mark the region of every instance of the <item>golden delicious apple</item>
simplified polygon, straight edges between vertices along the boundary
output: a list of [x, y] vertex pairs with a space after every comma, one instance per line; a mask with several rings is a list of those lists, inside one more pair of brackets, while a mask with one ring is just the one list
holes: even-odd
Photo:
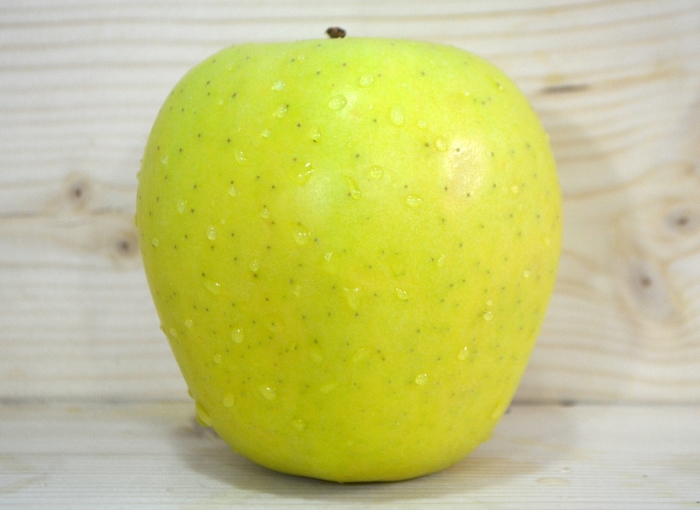
[[487, 438], [512, 399], [542, 323], [554, 283], [560, 249], [561, 207], [555, 164], [545, 132], [525, 97], [501, 71], [474, 55], [450, 46], [397, 40], [348, 38], [275, 44], [243, 44], [223, 50], [192, 69], [170, 93], [155, 122], [144, 155], [139, 181], [136, 218], [146, 272], [161, 324], [188, 385], [201, 423], [210, 426], [239, 453], [274, 470], [341, 482], [399, 480], [434, 472], [457, 462]]

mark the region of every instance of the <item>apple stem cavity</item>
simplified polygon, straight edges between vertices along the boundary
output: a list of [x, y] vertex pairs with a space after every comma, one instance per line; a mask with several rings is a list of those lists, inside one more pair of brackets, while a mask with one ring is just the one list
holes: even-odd
[[346, 35], [346, 31], [340, 27], [329, 27], [326, 31], [329, 37], [333, 39], [338, 38], [344, 38]]

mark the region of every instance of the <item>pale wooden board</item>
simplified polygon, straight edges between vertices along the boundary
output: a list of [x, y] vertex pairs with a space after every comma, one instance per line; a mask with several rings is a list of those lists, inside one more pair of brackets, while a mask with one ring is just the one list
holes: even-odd
[[565, 236], [560, 278], [540, 341], [517, 398], [530, 401], [700, 401], [700, 170], [700, 4], [695, 0], [651, 1], [517, 1], [469, 2], [408, 0], [327, 2], [322, 0], [219, 2], [69, 1], [7, 0], [0, 3], [0, 399], [79, 398], [125, 399], [180, 398], [186, 391], [158, 324], [138, 259], [133, 224], [135, 176], [150, 125], [170, 88], [191, 65], [230, 43], [321, 37], [326, 26], [340, 24], [352, 35], [414, 38], [455, 44], [489, 58], [511, 75], [533, 102], [551, 136], [565, 196]]
[[492, 438], [464, 460], [442, 473], [402, 483], [343, 485], [287, 476], [261, 468], [234, 453], [211, 431], [196, 424], [191, 403], [98, 405], [0, 406], [0, 507], [20, 510], [66, 508], [169, 508], [192, 509], [227, 508], [245, 509], [264, 508], [383, 508], [558, 509], [630, 508], [635, 510], [697, 507], [700, 501], [700, 445], [699, 406], [573, 406], [515, 406], [499, 425]]

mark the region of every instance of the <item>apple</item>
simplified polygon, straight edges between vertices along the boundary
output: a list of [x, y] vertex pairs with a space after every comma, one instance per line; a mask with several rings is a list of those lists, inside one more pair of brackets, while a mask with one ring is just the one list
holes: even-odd
[[199, 422], [212, 427], [236, 452], [275, 471], [341, 482], [401, 480], [436, 472], [457, 462], [488, 438], [511, 401], [532, 350], [553, 289], [560, 250], [561, 206], [555, 163], [545, 131], [524, 95], [499, 69], [473, 54], [445, 45], [389, 39], [340, 38], [272, 44], [242, 44], [225, 49], [188, 71], [163, 103], [148, 140], [139, 177], [136, 218], [145, 270], [160, 321], [196, 406]]

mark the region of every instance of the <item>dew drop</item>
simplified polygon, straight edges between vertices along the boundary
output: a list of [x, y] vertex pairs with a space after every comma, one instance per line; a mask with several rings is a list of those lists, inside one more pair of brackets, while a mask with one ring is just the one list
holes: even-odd
[[266, 399], [270, 401], [274, 400], [277, 396], [277, 390], [269, 386], [261, 385], [258, 388], [258, 389], [261, 395]]
[[280, 91], [284, 89], [286, 85], [284, 81], [280, 80], [273, 84], [272, 89], [276, 91]]
[[175, 339], [178, 337], [178, 333], [176, 329], [174, 328], [170, 328], [169, 331], [169, 336], [174, 339]]
[[177, 205], [177, 211], [179, 214], [183, 214], [185, 210], [186, 205], [185, 201], [179, 201]]
[[491, 321], [493, 318], [493, 312], [492, 312], [489, 310], [488, 310], [483, 313], [483, 319], [487, 321]]
[[230, 394], [226, 394], [223, 398], [223, 406], [226, 408], [232, 408], [235, 402], [235, 399], [233, 395], [229, 393]]
[[260, 216], [264, 219], [269, 219], [271, 215], [270, 211], [264, 206], [261, 211], [260, 214]]
[[155, 237], [151, 240], [152, 246], [157, 247], [159, 244], [159, 239]]
[[397, 297], [401, 300], [408, 300], [408, 294], [406, 291], [399, 288], [395, 288]]
[[292, 425], [298, 432], [302, 432], [306, 429], [306, 425], [304, 421], [301, 419], [296, 419], [292, 421]]
[[184, 321], [184, 324], [187, 329], [191, 329], [193, 327], [193, 323], [192, 319], [188, 319]]
[[517, 185], [513, 185], [511, 188], [511, 192], [514, 194], [517, 194], [519, 191], [519, 189]]
[[233, 197], [237, 196], [239, 193], [236, 187], [232, 184], [231, 184], [228, 189], [228, 194]]
[[423, 385], [427, 384], [428, 380], [428, 375], [424, 373], [423, 374], [419, 374], [415, 379], [415, 383], [418, 385]]
[[167, 165], [168, 161], [168, 155], [165, 155], [160, 158], [160, 160], [161, 164], [166, 165]]
[[244, 338], [244, 334], [243, 329], [240, 328], [233, 330], [231, 334], [231, 339], [234, 343], [239, 344], [243, 343]]
[[436, 263], [439, 268], [443, 268], [445, 263], [445, 255], [443, 254], [437, 259], [437, 263]]
[[361, 77], [359, 83], [361, 87], [367, 87], [371, 85], [374, 81], [374, 76], [370, 74], [366, 74]]
[[215, 295], [219, 295], [221, 292], [221, 284], [210, 279], [205, 279], [203, 283], [206, 289], [211, 293]]
[[216, 240], [217, 236], [217, 232], [215, 228], [216, 227], [210, 226], [207, 229], [206, 234], [207, 238], [212, 241]]
[[221, 364], [222, 360], [223, 359], [221, 354], [216, 354], [213, 356], [213, 360], [214, 364], [218, 365]]
[[421, 129], [426, 129], [427, 125], [427, 121], [421, 119], [417, 121], [417, 126]]
[[362, 348], [361, 348], [352, 356], [351, 360], [353, 363], [357, 363], [361, 361], [366, 358], [369, 354], [369, 353], [366, 349]]
[[298, 185], [302, 186], [308, 182], [312, 175], [314, 171], [313, 167], [311, 163], [307, 163], [300, 167], [298, 166], [293, 167], [289, 175], [292, 181]]
[[236, 160], [239, 164], [243, 164], [246, 160], [244, 153], [241, 149], [236, 149], [234, 152], [234, 156]]
[[288, 110], [288, 105], [284, 104], [282, 105], [281, 105], [275, 110], [274, 115], [275, 117], [280, 119], [284, 117], [287, 114]]
[[300, 223], [298, 223], [295, 227], [293, 232], [293, 236], [296, 243], [301, 246], [306, 245], [309, 241], [311, 237], [311, 233], [305, 226]]
[[525, 270], [523, 273], [523, 277], [527, 279], [528, 278], [530, 278], [531, 274], [530, 270]]
[[250, 269], [253, 273], [257, 273], [260, 267], [260, 265], [258, 261], [257, 260], [253, 260], [250, 265], [249, 267]]
[[408, 195], [407, 195], [405, 200], [407, 204], [411, 207], [416, 207], [420, 205], [421, 205], [422, 201], [421, 197], [417, 195], [410, 194]]
[[441, 152], [446, 152], [448, 149], [448, 144], [443, 138], [439, 137], [437, 137], [434, 143], [437, 150]]
[[336, 95], [331, 98], [328, 105], [331, 110], [338, 111], [342, 110], [347, 104], [347, 100], [345, 96], [341, 95]]
[[487, 300], [486, 303], [487, 306], [489, 307], [493, 306], [493, 300]]
[[403, 108], [397, 106], [393, 106], [390, 111], [390, 117], [393, 124], [397, 126], [402, 126], [405, 122], [405, 116]]
[[270, 137], [272, 133], [271, 130], [267, 129], [266, 129], [261, 132], [261, 137], [265, 138], [269, 138]]
[[345, 288], [344, 286], [343, 290], [345, 294], [348, 304], [353, 311], [357, 311], [360, 307], [360, 288]]
[[380, 179], [383, 175], [383, 170], [380, 166], [376, 165], [374, 165], [370, 167], [369, 172], [370, 176], [374, 179]]
[[324, 263], [322, 262], [323, 269], [328, 273], [332, 274], [336, 274], [338, 272], [338, 268], [333, 257], [334, 256], [333, 252], [326, 252], [323, 256]]
[[200, 402], [196, 402], [195, 407], [196, 413], [196, 417], [199, 424], [204, 427], [210, 427], [212, 424], [211, 418], [209, 414], [205, 408]]
[[292, 291], [293, 294], [298, 297], [302, 295], [302, 286], [300, 285], [296, 285]]
[[356, 200], [360, 200], [362, 196], [362, 193], [358, 186], [356, 182], [352, 177], [348, 176], [343, 176], [344, 181], [345, 181], [349, 188], [350, 196]]
[[321, 133], [319, 129], [320, 128], [313, 126], [309, 131], [309, 138], [315, 142], [318, 142], [321, 138]]
[[469, 348], [465, 346], [459, 352], [457, 358], [461, 361], [465, 360], [469, 355]]
[[327, 394], [331, 392], [337, 388], [338, 384], [339, 383], [334, 381], [332, 382], [327, 383], [320, 387], [320, 392], [323, 394]]

